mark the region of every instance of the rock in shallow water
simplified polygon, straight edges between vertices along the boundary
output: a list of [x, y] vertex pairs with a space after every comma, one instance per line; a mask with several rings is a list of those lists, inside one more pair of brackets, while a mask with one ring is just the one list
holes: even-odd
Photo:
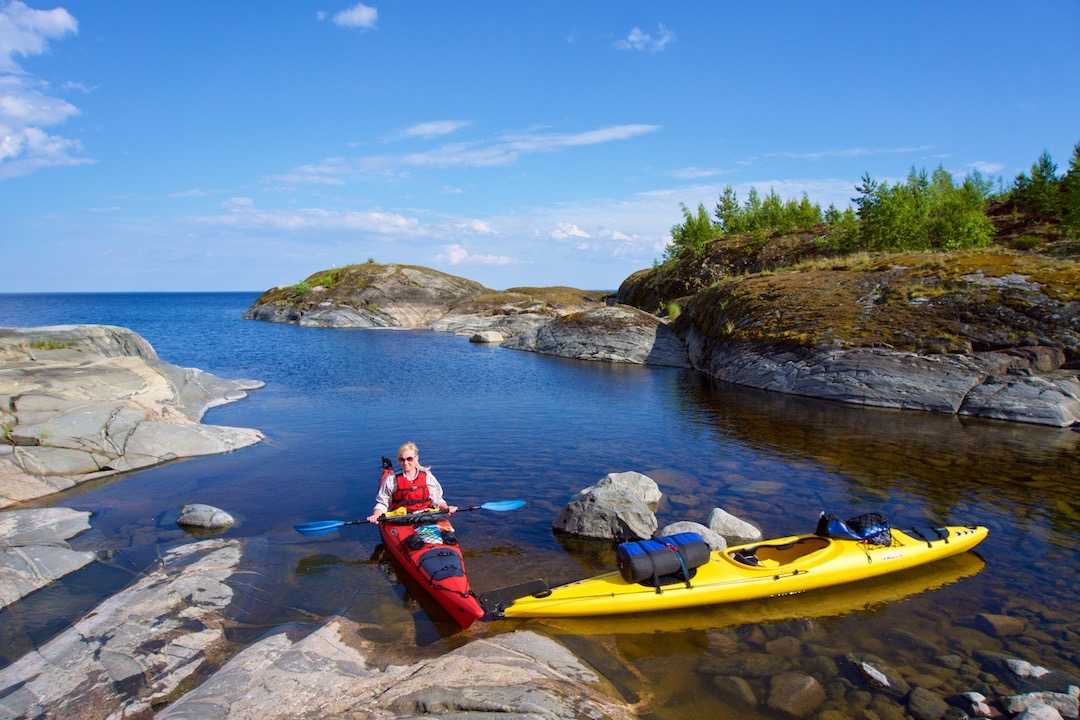
[[761, 530], [749, 523], [727, 512], [721, 508], [715, 508], [711, 511], [708, 521], [708, 525], [711, 530], [720, 535], [728, 542], [734, 544], [759, 540], [763, 537]]
[[226, 581], [235, 573], [242, 552], [238, 541], [209, 540], [173, 548], [162, 558], [162, 565], [107, 600], [52, 640], [0, 671], [0, 719], [44, 716], [74, 719], [139, 716], [172, 695], [182, 682], [195, 674], [224, 640], [221, 614], [234, 595]]
[[236, 523], [233, 516], [221, 509], [206, 504], [188, 504], [183, 507], [177, 520], [178, 524], [186, 526], [214, 529], [229, 527]]
[[64, 508], [41, 508], [0, 512], [0, 609], [57, 579], [94, 561], [94, 552], [74, 551], [63, 541], [90, 528], [89, 519], [91, 513]]
[[557, 642], [530, 632], [515, 632], [472, 642], [449, 653], [408, 666], [390, 666], [382, 670], [368, 663], [373, 647], [358, 634], [356, 623], [337, 617], [297, 642], [281, 630], [239, 653], [208, 680], [157, 715], [158, 720], [223, 720], [230, 718], [360, 717], [405, 718], [431, 715], [461, 718], [501, 717], [542, 718], [552, 720], [584, 718], [630, 718], [634, 715], [626, 705], [613, 700], [610, 687], [590, 668]]
[[658, 523], [650, 505], [659, 502], [662, 495], [654, 480], [634, 471], [609, 474], [595, 484], [580, 491], [562, 510], [553, 523], [554, 529], [571, 534], [594, 538], [623, 540], [652, 538], [657, 529]]
[[657, 533], [657, 537], [671, 535], [688, 532], [700, 535], [704, 540], [711, 550], [722, 550], [726, 548], [727, 544], [725, 539], [717, 533], [699, 523], [688, 521], [682, 521], [673, 523], [667, 525]]

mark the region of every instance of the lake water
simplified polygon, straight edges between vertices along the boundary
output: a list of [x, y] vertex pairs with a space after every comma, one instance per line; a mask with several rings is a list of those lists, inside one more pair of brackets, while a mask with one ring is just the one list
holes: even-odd
[[[193, 539], [173, 523], [181, 504], [201, 501], [227, 509], [240, 520], [225, 536], [247, 538], [245, 564], [259, 573], [236, 593], [229, 636], [239, 647], [283, 622], [313, 622], [338, 613], [362, 623], [390, 660], [437, 653], [487, 634], [527, 627], [554, 636], [600, 668], [646, 716], [776, 717], [766, 708], [734, 709], [716, 675], [747, 674], [761, 701], [768, 693], [767, 679], [723, 666], [733, 655], [776, 652], [776, 639], [792, 635], [802, 642], [799, 658], [783, 657], [787, 666], [803, 668], [835, 650], [870, 651], [942, 692], [971, 689], [971, 679], [942, 668], [934, 653], [896, 630], [910, 631], [946, 653], [968, 658], [976, 648], [1004, 649], [1056, 669], [1077, 673], [1077, 540], [1080, 535], [1080, 432], [853, 407], [710, 383], [692, 371], [585, 363], [471, 344], [461, 337], [422, 331], [325, 330], [241, 320], [255, 293], [188, 294], [0, 295], [0, 325], [103, 323], [126, 326], [147, 337], [164, 360], [230, 377], [258, 378], [268, 384], [245, 400], [209, 411], [205, 422], [260, 428], [268, 441], [231, 454], [186, 460], [93, 483], [31, 503], [91, 510], [93, 528], [70, 541], [74, 548], [100, 550], [107, 557], [0, 612], [0, 666], [52, 636], [149, 566], [165, 549]], [[475, 590], [489, 589], [542, 576], [555, 583], [613, 568], [613, 552], [603, 543], [563, 541], [551, 533], [551, 520], [573, 493], [611, 471], [636, 470], [655, 478], [666, 496], [658, 511], [661, 525], [685, 518], [701, 522], [719, 505], [776, 536], [812, 530], [821, 507], [843, 516], [881, 510], [897, 524], [984, 524], [992, 531], [975, 556], [866, 585], [755, 604], [643, 618], [553, 622], [500, 621], [459, 633], [417, 604], [386, 564], [370, 560], [378, 540], [374, 527], [356, 526], [317, 540], [297, 535], [291, 525], [308, 520], [357, 518], [369, 513], [382, 455], [391, 456], [403, 440], [415, 439], [455, 505], [522, 497], [529, 505], [513, 514], [472, 513], [455, 521]], [[972, 629], [979, 612], [1017, 614], [1029, 622], [1023, 635], [1000, 640]], [[849, 701], [834, 681], [828, 689], [836, 705]]]

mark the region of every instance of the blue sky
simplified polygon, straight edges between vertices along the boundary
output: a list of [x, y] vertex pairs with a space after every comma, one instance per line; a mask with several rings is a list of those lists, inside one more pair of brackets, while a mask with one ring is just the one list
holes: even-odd
[[610, 288], [660, 255], [681, 203], [712, 205], [723, 186], [752, 187], [846, 205], [861, 174], [899, 178], [913, 165], [965, 173], [974, 168], [1009, 181], [1047, 148], [1063, 169], [1080, 134], [1080, 3], [772, 3], [769, 10], [720, 3], [318, 2], [241, 3], [71, 2], [0, 2], [0, 292], [259, 289], [294, 282], [319, 269], [368, 259], [423, 264], [501, 288], [526, 284]]

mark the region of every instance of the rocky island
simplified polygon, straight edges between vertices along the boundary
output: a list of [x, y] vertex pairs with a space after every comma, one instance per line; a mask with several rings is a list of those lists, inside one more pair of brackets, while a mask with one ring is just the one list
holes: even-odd
[[100, 325], [0, 329], [0, 508], [60, 491], [86, 481], [189, 456], [225, 452], [259, 442], [264, 437], [258, 430], [200, 424], [202, 417], [209, 408], [246, 397], [246, 391], [263, 386], [256, 380], [227, 380], [194, 368], [182, 368], [162, 361], [147, 340], [125, 328]]

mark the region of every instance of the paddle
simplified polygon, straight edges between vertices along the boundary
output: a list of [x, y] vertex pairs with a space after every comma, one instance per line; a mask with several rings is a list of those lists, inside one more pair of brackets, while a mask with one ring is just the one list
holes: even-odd
[[[299, 533], [310, 536], [320, 536], [342, 527], [352, 525], [367, 524], [366, 518], [348, 521], [334, 520], [326, 520], [316, 521], [295, 525], [294, 529]], [[506, 500], [502, 501], [494, 501], [458, 509], [457, 513], [478, 510], [486, 510], [496, 512], [505, 512], [519, 509], [526, 504], [524, 500]]]

